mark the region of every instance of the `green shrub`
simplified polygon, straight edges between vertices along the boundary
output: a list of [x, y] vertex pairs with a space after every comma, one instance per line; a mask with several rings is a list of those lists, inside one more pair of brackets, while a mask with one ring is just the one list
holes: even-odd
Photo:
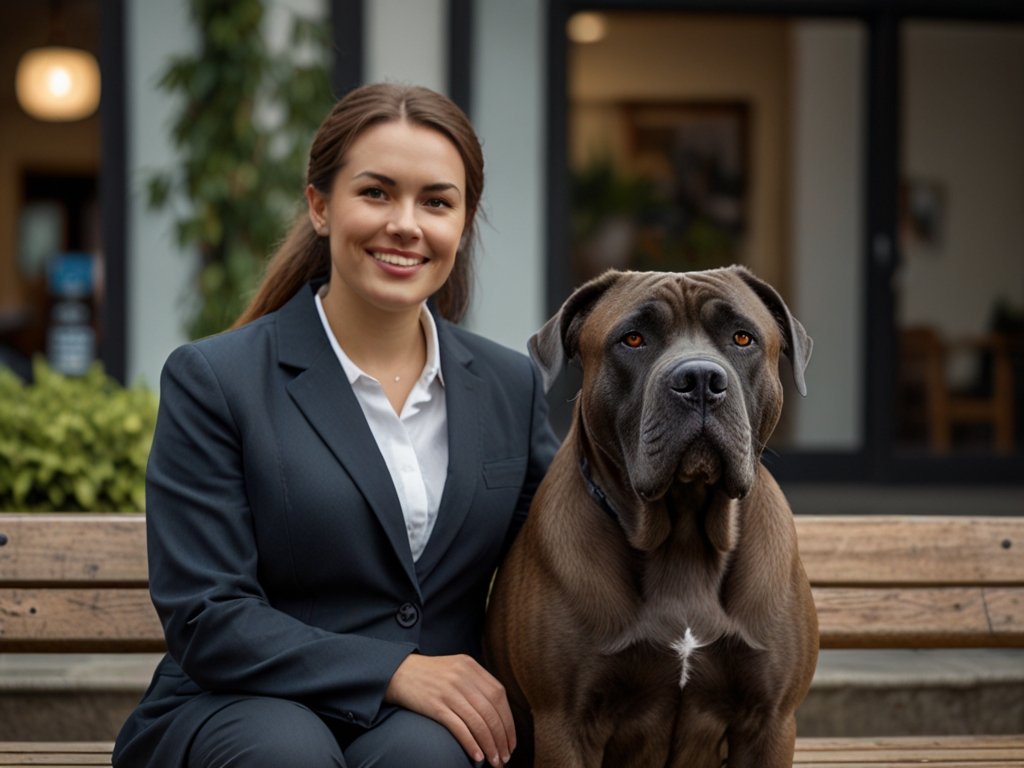
[[67, 377], [55, 372], [38, 357], [33, 365], [34, 383], [26, 385], [7, 368], [0, 366], [0, 511], [112, 511], [135, 512], [144, 510], [144, 475], [156, 417], [157, 397], [143, 386], [125, 388], [106, 375], [98, 362], [83, 377]]

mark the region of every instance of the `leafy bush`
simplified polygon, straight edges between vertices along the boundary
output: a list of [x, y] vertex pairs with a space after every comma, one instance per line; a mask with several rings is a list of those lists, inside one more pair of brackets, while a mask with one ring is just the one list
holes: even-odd
[[83, 377], [66, 377], [51, 369], [40, 357], [33, 364], [34, 384], [25, 384], [7, 368], [0, 366], [0, 511], [114, 511], [135, 512], [144, 510], [144, 475], [156, 418], [157, 398], [153, 392], [143, 387], [125, 388], [106, 375], [98, 362]]

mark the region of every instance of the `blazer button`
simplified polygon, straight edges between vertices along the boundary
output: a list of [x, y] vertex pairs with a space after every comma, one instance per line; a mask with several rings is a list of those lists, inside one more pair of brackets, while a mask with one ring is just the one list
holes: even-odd
[[396, 620], [400, 626], [407, 629], [412, 627], [419, 621], [420, 615], [420, 610], [415, 604], [407, 602], [401, 605], [396, 614]]

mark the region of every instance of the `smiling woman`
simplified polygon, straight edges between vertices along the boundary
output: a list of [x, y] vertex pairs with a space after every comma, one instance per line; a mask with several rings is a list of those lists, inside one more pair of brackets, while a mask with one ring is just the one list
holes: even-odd
[[255, 298], [231, 331], [179, 348], [167, 360], [161, 382], [161, 403], [147, 475], [147, 520], [151, 593], [163, 624], [169, 650], [150, 689], [118, 737], [114, 765], [243, 766], [315, 765], [442, 768], [507, 762], [517, 742], [505, 691], [480, 663], [484, 612], [491, 576], [522, 522], [556, 446], [539, 377], [527, 358], [455, 326], [468, 304], [470, 253], [483, 180], [480, 144], [465, 115], [447, 97], [417, 86], [371, 85], [352, 91], [332, 109], [312, 141], [303, 210], [272, 260]]
[[306, 189], [310, 220], [318, 235], [328, 239], [330, 252], [330, 279], [320, 298], [333, 335], [355, 365], [381, 383], [395, 412], [400, 414], [413, 388], [415, 377], [407, 374], [421, 370], [426, 360], [426, 338], [419, 328], [422, 303], [444, 285], [453, 269], [466, 221], [464, 165], [455, 146], [443, 134], [402, 121], [384, 123], [370, 128], [352, 144], [327, 196], [310, 183]]
[[404, 314], [410, 327], [415, 328], [420, 304], [443, 286], [454, 266], [466, 219], [464, 197], [465, 167], [453, 143], [435, 131], [403, 122], [384, 123], [367, 130], [348, 150], [346, 162], [339, 172], [328, 197], [311, 185], [306, 189], [310, 218], [317, 233], [329, 238], [331, 258], [330, 288], [323, 302], [336, 335], [365, 320], [377, 325], [389, 316]]

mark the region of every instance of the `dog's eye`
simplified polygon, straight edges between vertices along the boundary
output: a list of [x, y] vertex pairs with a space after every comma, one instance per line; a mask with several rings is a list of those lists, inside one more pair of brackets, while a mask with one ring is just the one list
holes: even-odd
[[635, 349], [645, 345], [644, 337], [639, 332], [630, 332], [623, 336], [620, 342], [629, 347]]
[[736, 331], [733, 336], [733, 340], [736, 345], [740, 347], [747, 347], [754, 343], [754, 337], [745, 331]]

